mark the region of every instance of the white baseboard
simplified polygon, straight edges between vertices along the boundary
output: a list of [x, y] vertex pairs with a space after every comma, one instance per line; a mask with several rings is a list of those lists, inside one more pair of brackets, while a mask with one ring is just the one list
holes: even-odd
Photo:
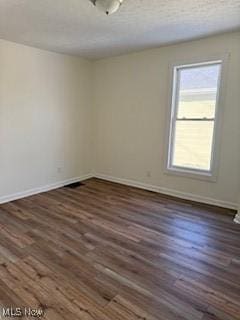
[[79, 177], [73, 178], [68, 179], [63, 181], [59, 181], [55, 183], [40, 187], [13, 194], [1, 197], [0, 198], [0, 204], [6, 203], [12, 201], [27, 197], [33, 195], [40, 193], [46, 192], [52, 190], [63, 187], [63, 186], [76, 182], [85, 180], [90, 178], [94, 176], [91, 174], [87, 174]]
[[[232, 209], [237, 210], [238, 206], [237, 204], [220, 200], [210, 198], [197, 195], [190, 193], [186, 193], [175, 190], [148, 184], [132, 180], [120, 178], [115, 177], [97, 173], [91, 174], [92, 173], [78, 177], [69, 179], [44, 186], [36, 188], [13, 194], [1, 197], [0, 198], [0, 204], [12, 201], [23, 198], [40, 193], [45, 192], [59, 188], [63, 187], [65, 185], [95, 177], [101, 179], [122, 184], [160, 193], [172, 196], [179, 198], [217, 206]], [[240, 223], [240, 213], [235, 218], [235, 222]]]
[[236, 223], [240, 224], [240, 211], [237, 212], [239, 213], [235, 216], [234, 221]]
[[236, 203], [229, 202], [215, 199], [201, 196], [195, 194], [182, 192], [176, 190], [152, 185], [132, 180], [125, 179], [96, 173], [94, 177], [105, 180], [118, 183], [143, 189], [172, 196], [183, 199], [217, 206], [221, 207], [226, 208], [237, 210], [238, 206]]

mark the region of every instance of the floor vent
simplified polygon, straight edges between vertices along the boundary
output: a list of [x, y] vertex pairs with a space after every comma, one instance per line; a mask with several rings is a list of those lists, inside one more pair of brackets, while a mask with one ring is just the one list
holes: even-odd
[[79, 182], [74, 182], [76, 183], [72, 183], [64, 186], [66, 188], [74, 189], [80, 187], [84, 185], [83, 183]]

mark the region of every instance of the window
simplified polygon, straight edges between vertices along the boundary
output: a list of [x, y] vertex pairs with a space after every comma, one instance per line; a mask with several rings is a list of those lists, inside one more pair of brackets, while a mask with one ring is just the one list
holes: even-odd
[[191, 65], [177, 66], [174, 67], [171, 119], [168, 152], [168, 161], [167, 166], [169, 170], [188, 173], [209, 176], [213, 176], [213, 167], [215, 159], [215, 143], [216, 115], [220, 84], [220, 78], [222, 65], [222, 61], [209, 62]]

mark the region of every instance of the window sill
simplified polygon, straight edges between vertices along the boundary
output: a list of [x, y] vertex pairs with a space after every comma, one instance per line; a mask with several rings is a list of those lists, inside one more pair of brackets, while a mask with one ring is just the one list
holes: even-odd
[[215, 174], [202, 171], [187, 169], [175, 167], [169, 167], [165, 169], [165, 174], [184, 177], [197, 180], [201, 180], [211, 182], [216, 182], [217, 180], [217, 178]]

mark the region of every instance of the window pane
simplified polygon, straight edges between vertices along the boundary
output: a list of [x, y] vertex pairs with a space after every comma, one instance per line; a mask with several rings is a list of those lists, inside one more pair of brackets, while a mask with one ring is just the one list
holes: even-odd
[[173, 154], [173, 165], [182, 167], [191, 168], [210, 171], [211, 156], [211, 152], [213, 136], [214, 122], [212, 121], [176, 121], [175, 136], [175, 144]]
[[217, 93], [218, 81], [220, 70], [220, 64], [213, 65], [205, 66], [200, 66], [191, 68], [179, 69], [178, 71], [179, 75], [179, 96], [177, 118], [202, 118], [204, 117], [209, 118], [214, 118], [215, 114], [216, 99]]

